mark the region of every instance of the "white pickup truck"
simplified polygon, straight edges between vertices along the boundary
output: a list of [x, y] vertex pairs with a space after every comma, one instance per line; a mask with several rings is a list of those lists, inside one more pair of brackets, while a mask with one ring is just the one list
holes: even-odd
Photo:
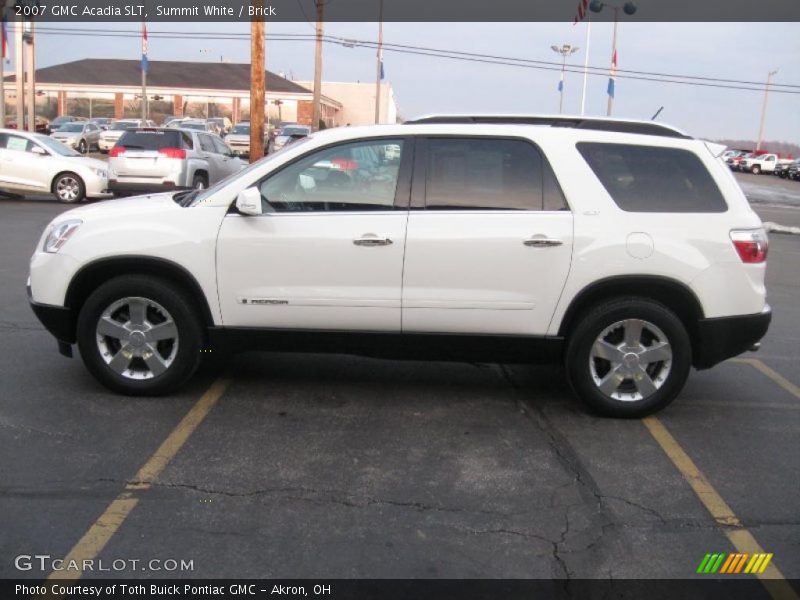
[[767, 173], [773, 173], [777, 165], [786, 162], [792, 162], [786, 159], [780, 159], [777, 154], [770, 153], [742, 159], [739, 165], [739, 170], [746, 172], [750, 172], [754, 174]]

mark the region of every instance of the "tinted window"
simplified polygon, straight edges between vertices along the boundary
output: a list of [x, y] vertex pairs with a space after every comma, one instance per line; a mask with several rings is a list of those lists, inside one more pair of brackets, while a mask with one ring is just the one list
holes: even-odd
[[682, 149], [620, 144], [590, 143], [578, 143], [577, 148], [617, 205], [624, 211], [637, 212], [723, 212], [727, 210], [727, 206], [719, 189], [704, 165], [694, 153]]
[[559, 210], [566, 208], [566, 203], [549, 165], [536, 147], [527, 141], [485, 138], [428, 139], [426, 189], [426, 209], [481, 210]]
[[266, 210], [285, 212], [317, 211], [323, 212], [382, 210], [393, 210], [403, 147], [403, 140], [381, 140], [342, 145], [312, 153], [268, 178], [259, 186]]
[[181, 137], [178, 131], [169, 131], [161, 130], [143, 131], [127, 130], [120, 138], [116, 145], [134, 149], [149, 150], [157, 150], [165, 148], [181, 148]]

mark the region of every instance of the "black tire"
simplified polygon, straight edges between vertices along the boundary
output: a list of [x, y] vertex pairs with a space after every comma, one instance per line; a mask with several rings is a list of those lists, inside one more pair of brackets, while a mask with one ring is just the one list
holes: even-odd
[[59, 202], [70, 204], [82, 202], [86, 195], [86, 190], [85, 185], [81, 177], [74, 173], [70, 172], [61, 173], [53, 180], [52, 187], [52, 192]]
[[85, 140], [81, 140], [79, 143], [78, 148], [78, 152], [81, 154], [86, 154], [88, 149], [87, 144]]
[[754, 165], [753, 167], [752, 165], [751, 172], [752, 174], [757, 175], [761, 173], [761, 170], [759, 166], [758, 165]]
[[208, 178], [204, 174], [200, 173], [196, 173], [193, 177], [192, 184], [192, 189], [207, 189], [209, 185]]
[[[607, 301], [587, 311], [576, 320], [577, 325], [569, 336], [565, 362], [569, 382], [575, 394], [593, 410], [604, 416], [623, 418], [640, 418], [664, 408], [676, 398], [686, 382], [692, 363], [692, 350], [690, 338], [681, 320], [669, 309], [660, 303], [644, 298], [618, 298]], [[626, 320], [643, 321], [652, 328], [638, 339], [650, 338], [650, 345], [656, 344], [656, 338], [652, 336], [652, 330], [659, 330], [669, 344], [670, 360], [646, 365], [645, 369], [652, 369], [652, 376], [657, 379], [663, 378], [658, 387], [648, 395], [643, 394], [634, 380], [626, 378], [612, 394], [631, 398], [615, 398], [599, 389], [594, 376], [601, 376], [604, 365], [608, 364], [606, 374], [610, 373], [614, 363], [592, 356], [593, 348], [600, 335], [615, 325]], [[620, 329], [612, 329], [607, 340], [619, 334]], [[642, 395], [640, 399], [634, 399], [634, 395]], [[630, 354], [623, 350], [626, 357]]]
[[[115, 278], [98, 287], [87, 299], [80, 311], [77, 326], [77, 343], [83, 360], [88, 370], [104, 385], [113, 391], [130, 396], [153, 396], [171, 393], [186, 383], [196, 370], [200, 362], [203, 339], [202, 324], [197, 312], [189, 297], [180, 289], [161, 279], [140, 275], [129, 275]], [[115, 371], [103, 356], [100, 346], [97, 326], [104, 312], [111, 306], [126, 298], [142, 298], [166, 310], [173, 321], [177, 332], [176, 346], [171, 362], [164, 372], [146, 379], [135, 379]], [[128, 364], [131, 369], [137, 366], [147, 368], [143, 358], [136, 358]]]

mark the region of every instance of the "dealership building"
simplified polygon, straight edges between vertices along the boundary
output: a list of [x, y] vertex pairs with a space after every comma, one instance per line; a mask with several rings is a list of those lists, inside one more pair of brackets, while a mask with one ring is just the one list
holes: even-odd
[[[142, 88], [141, 62], [137, 60], [109, 59], [84, 59], [36, 70], [36, 114], [51, 119], [61, 115], [120, 118], [141, 116]], [[225, 116], [235, 122], [248, 119], [250, 111], [250, 63], [162, 61], [151, 60], [147, 76], [147, 91], [150, 117], [157, 122], [169, 115], [203, 118]], [[321, 101], [321, 117], [327, 126], [371, 124], [375, 122], [375, 83], [345, 83], [323, 82]], [[311, 84], [302, 84], [266, 70], [265, 85], [266, 111], [271, 122], [288, 121], [311, 125], [313, 116], [313, 93]], [[399, 118], [391, 84], [381, 83], [380, 116], [381, 123], [394, 123]], [[5, 77], [6, 117], [13, 120], [16, 113], [16, 95], [13, 75]]]

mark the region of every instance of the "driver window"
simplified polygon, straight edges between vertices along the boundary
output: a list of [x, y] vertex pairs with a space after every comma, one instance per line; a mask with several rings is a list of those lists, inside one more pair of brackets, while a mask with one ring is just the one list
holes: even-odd
[[403, 140], [378, 140], [341, 145], [319, 151], [305, 157], [263, 181], [259, 185], [265, 212], [337, 212], [348, 211], [393, 210], [397, 182], [403, 148]]

